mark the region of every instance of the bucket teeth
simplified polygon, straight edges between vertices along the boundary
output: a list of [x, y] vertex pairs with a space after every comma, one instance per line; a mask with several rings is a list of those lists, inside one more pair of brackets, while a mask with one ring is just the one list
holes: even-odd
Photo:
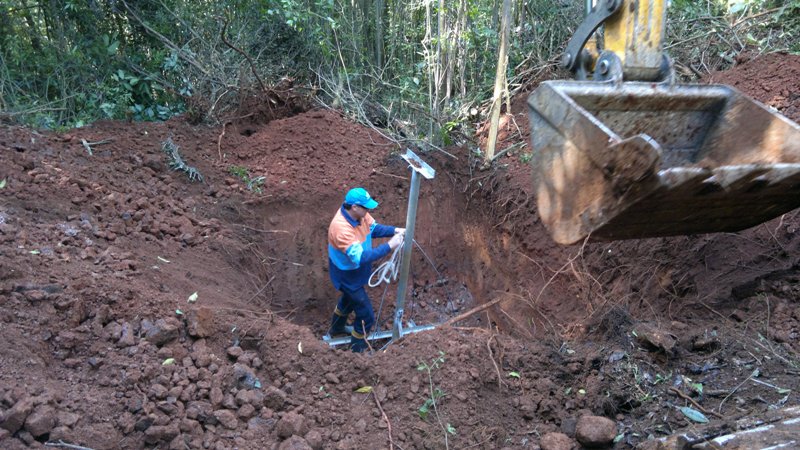
[[669, 85], [629, 82], [619, 84], [596, 82], [551, 81], [542, 83], [528, 100], [532, 131], [533, 165], [539, 215], [555, 240], [563, 245], [578, 242], [588, 237], [592, 240], [608, 240], [716, 232], [738, 231], [761, 223], [800, 206], [800, 126], [729, 87], [717, 85]]

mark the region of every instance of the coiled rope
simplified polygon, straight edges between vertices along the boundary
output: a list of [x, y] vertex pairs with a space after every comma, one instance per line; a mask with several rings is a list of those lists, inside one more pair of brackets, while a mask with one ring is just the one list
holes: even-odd
[[[376, 287], [385, 282], [389, 284], [397, 279], [401, 263], [402, 255], [402, 249], [404, 246], [404, 241], [394, 249], [391, 257], [378, 266], [378, 268], [372, 272], [368, 283], [370, 287]], [[377, 274], [377, 280], [373, 280]]]

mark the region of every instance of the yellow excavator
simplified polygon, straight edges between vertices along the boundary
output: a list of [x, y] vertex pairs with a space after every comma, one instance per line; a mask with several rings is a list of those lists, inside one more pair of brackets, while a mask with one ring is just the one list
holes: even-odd
[[584, 240], [611, 240], [743, 230], [800, 207], [800, 126], [727, 85], [676, 84], [671, 62], [663, 49], [668, 0], [587, 0], [587, 15], [568, 43], [561, 64], [574, 73], [576, 80], [543, 82], [528, 98], [537, 203], [540, 217], [556, 242], [569, 245]]

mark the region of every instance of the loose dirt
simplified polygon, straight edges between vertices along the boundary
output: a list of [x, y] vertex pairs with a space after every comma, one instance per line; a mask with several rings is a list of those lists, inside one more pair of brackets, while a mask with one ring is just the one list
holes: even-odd
[[[680, 408], [703, 411], [715, 430], [734, 430], [738, 419], [767, 417], [771, 411], [798, 403], [800, 220], [796, 211], [745, 232], [561, 247], [552, 242], [537, 218], [525, 146], [507, 153], [492, 171], [479, 171], [473, 153], [463, 148], [420, 155], [438, 171], [435, 179], [422, 181], [406, 316], [419, 324], [439, 323], [494, 299], [498, 304], [453, 325], [409, 336], [397, 343], [375, 342], [374, 353], [361, 355], [329, 348], [321, 341], [337, 297], [327, 275], [326, 229], [347, 188], [364, 185], [382, 204], [374, 215], [382, 224], [404, 224], [410, 173], [397, 148], [378, 133], [329, 110], [310, 110], [285, 117], [227, 124], [224, 129], [190, 126], [182, 117], [163, 123], [103, 122], [64, 133], [46, 133], [18, 127], [0, 128], [0, 374], [0, 448], [38, 448], [58, 442], [98, 449], [135, 448], [571, 448], [594, 443], [625, 449], [682, 430], [702, 430]], [[769, 55], [713, 77], [791, 115], [800, 110], [799, 58]], [[499, 139], [504, 147], [529, 140], [523, 97], [517, 98]], [[391, 326], [396, 285], [369, 290], [383, 330]], [[190, 182], [184, 172], [169, 169], [162, 145], [170, 137], [186, 163], [202, 173], [203, 182]]]

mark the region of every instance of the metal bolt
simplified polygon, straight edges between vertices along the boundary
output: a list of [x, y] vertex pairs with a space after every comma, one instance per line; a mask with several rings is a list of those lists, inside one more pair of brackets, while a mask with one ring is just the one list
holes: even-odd
[[571, 53], [567, 52], [562, 55], [561, 64], [562, 68], [569, 68], [570, 65], [572, 61], [572, 57]]
[[601, 60], [598, 67], [599, 69], [599, 73], [603, 75], [607, 74], [609, 70], [609, 64], [607, 60]]

